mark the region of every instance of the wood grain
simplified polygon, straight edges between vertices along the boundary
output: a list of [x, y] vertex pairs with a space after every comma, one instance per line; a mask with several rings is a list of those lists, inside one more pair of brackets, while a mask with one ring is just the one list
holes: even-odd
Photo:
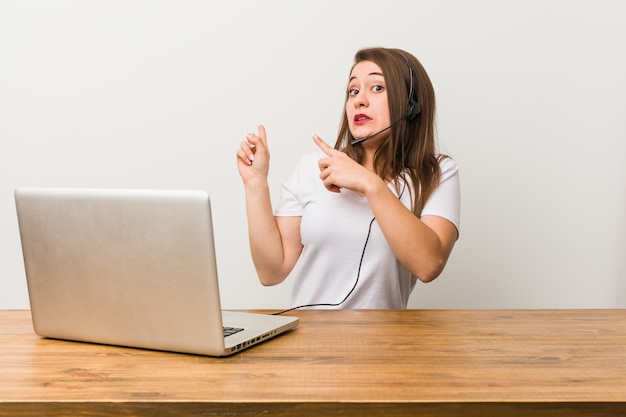
[[29, 311], [0, 311], [0, 416], [17, 415], [232, 415], [427, 415], [484, 415], [609, 416], [626, 415], [626, 310], [397, 310], [377, 311], [359, 310], [292, 312], [300, 318], [300, 326], [294, 331], [226, 359], [44, 339], [33, 334]]

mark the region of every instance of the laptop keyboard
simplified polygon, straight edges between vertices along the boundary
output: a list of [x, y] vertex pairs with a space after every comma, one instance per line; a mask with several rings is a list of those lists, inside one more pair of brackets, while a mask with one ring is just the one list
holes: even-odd
[[226, 337], [234, 334], [244, 330], [243, 328], [231, 327], [223, 327], [224, 335], [224, 337]]

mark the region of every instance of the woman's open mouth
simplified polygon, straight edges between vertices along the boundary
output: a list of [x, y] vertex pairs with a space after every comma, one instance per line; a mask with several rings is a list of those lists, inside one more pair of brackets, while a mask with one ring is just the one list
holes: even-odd
[[371, 118], [364, 114], [358, 114], [354, 116], [354, 124], [356, 125], [360, 125], [365, 123], [371, 120]]

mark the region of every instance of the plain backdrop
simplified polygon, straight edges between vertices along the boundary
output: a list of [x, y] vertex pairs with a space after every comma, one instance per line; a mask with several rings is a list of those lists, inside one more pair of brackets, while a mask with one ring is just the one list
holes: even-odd
[[441, 151], [450, 155], [460, 164], [462, 187], [462, 222], [460, 238], [444, 273], [431, 284], [418, 284], [410, 299], [410, 308], [626, 308], [626, 2], [619, 0], [434, 1], [238, 0], [219, 2], [178, 0], [36, 1], [3, 1], [0, 11], [0, 309], [29, 308], [13, 195], [17, 186], [43, 186], [204, 189], [212, 198], [222, 301], [225, 308], [280, 308], [289, 306], [291, 281], [269, 288], [259, 285], [249, 254], [243, 188], [236, 168], [235, 151], [246, 134], [265, 124], [271, 153], [270, 185], [274, 202], [300, 155], [315, 149], [310, 136], [315, 132], [332, 145], [336, 138], [353, 53], [365, 46], [403, 47], [419, 58], [432, 79], [438, 99], [438, 137]]

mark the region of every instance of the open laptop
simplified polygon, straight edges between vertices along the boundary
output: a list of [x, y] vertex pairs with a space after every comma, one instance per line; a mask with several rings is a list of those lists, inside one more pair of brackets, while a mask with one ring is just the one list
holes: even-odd
[[[209, 194], [204, 191], [35, 188], [17, 188], [15, 197], [34, 331], [44, 337], [215, 356], [229, 355], [294, 328], [299, 324], [297, 317], [221, 311]], [[226, 330], [234, 333], [225, 337]]]

